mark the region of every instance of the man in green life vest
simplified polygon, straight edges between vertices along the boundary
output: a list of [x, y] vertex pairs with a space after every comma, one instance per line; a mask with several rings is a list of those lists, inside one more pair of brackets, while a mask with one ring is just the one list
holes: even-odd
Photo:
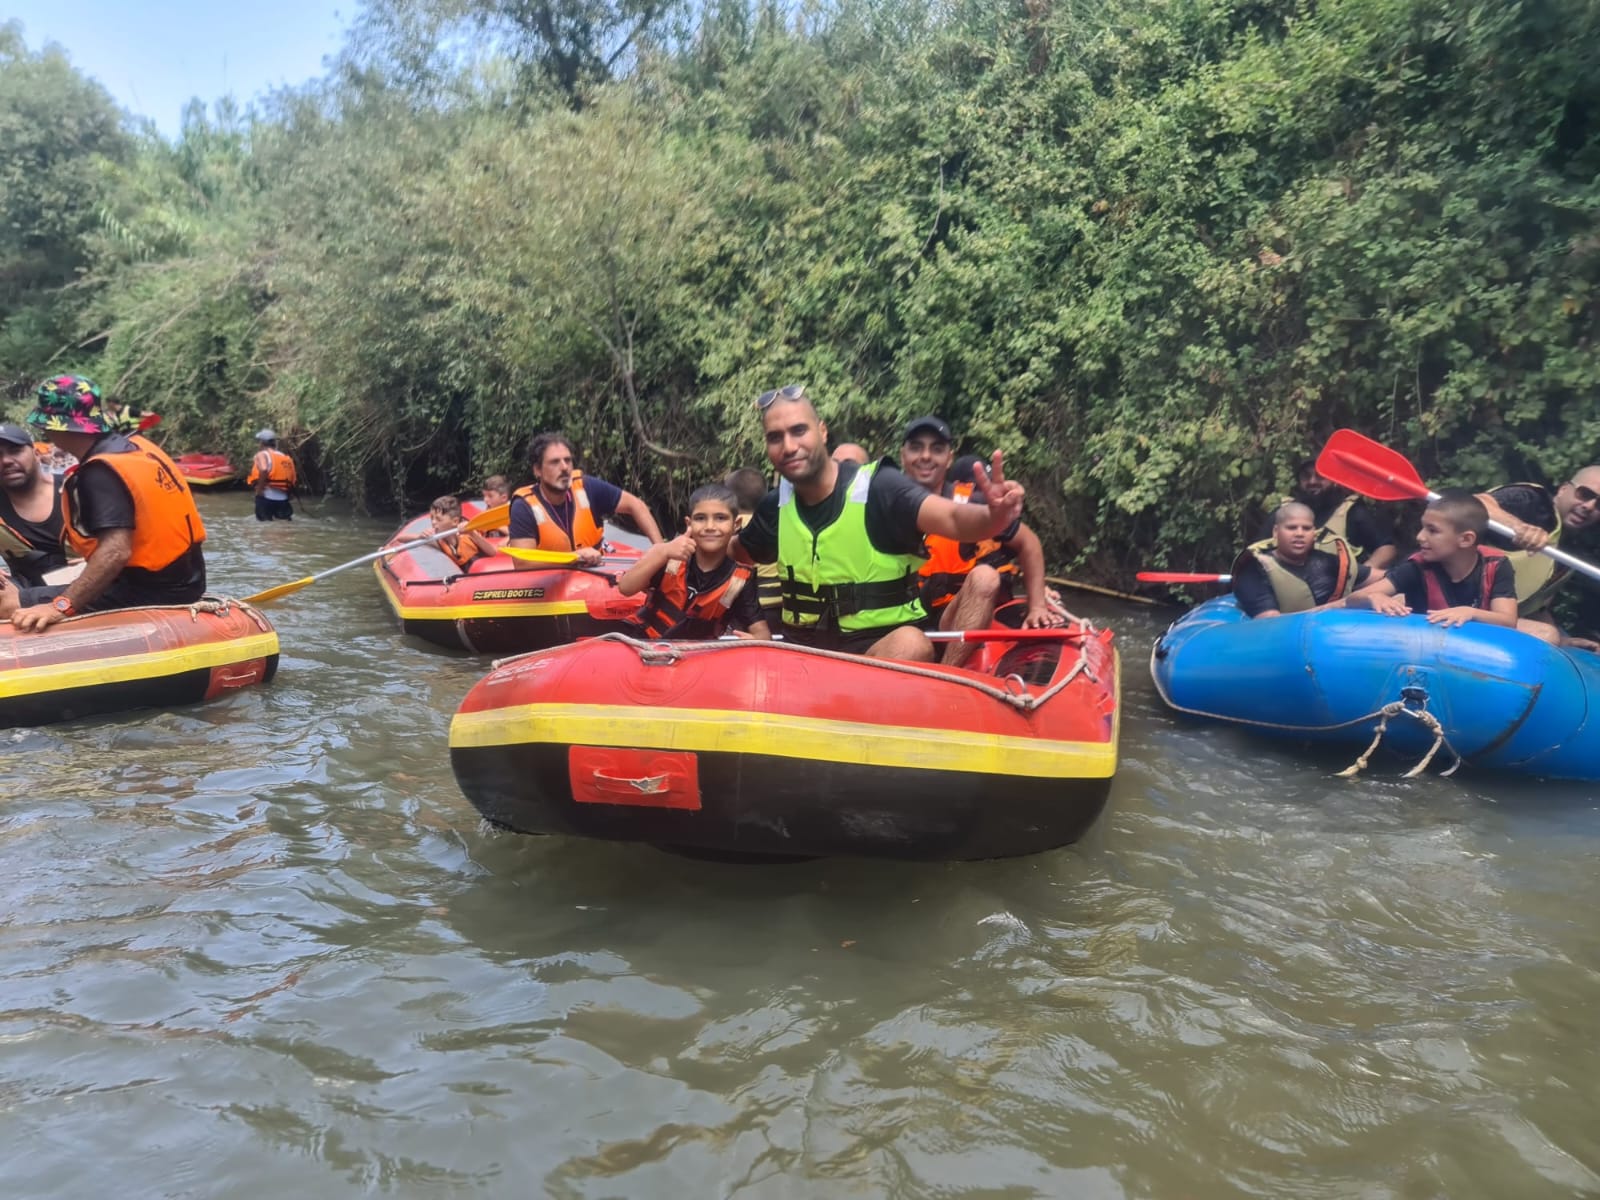
[[1251, 545], [1237, 557], [1232, 569], [1232, 589], [1241, 610], [1249, 617], [1267, 617], [1310, 610], [1342, 598], [1370, 580], [1372, 569], [1356, 564], [1354, 551], [1344, 539], [1323, 532], [1320, 538], [1313, 511], [1307, 504], [1291, 501], [1279, 506], [1274, 515], [1274, 537]]
[[1549, 610], [1557, 593], [1570, 577], [1570, 571], [1538, 551], [1546, 545], [1561, 545], [1571, 551], [1573, 540], [1600, 526], [1600, 464], [1583, 467], [1553, 492], [1533, 483], [1506, 484], [1479, 495], [1491, 518], [1511, 527], [1516, 537], [1509, 541], [1491, 534], [1486, 543], [1502, 550], [1522, 549], [1528, 553], [1509, 555], [1515, 578], [1519, 612], [1518, 628], [1553, 644], [1600, 651], [1600, 645], [1587, 639], [1569, 637], [1559, 628]]
[[778, 562], [782, 595], [783, 636], [807, 645], [906, 661], [933, 661], [935, 648], [918, 625], [927, 616], [919, 597], [924, 534], [965, 542], [981, 541], [1006, 529], [1020, 517], [1025, 492], [1018, 483], [1004, 479], [1001, 454], [994, 454], [991, 473], [976, 467], [972, 500], [964, 505], [932, 494], [887, 462], [861, 465], [833, 460], [827, 452], [827, 431], [800, 384], [764, 393], [759, 399], [767, 456], [782, 478], [779, 488], [769, 492], [739, 535], [740, 553], [756, 562]]

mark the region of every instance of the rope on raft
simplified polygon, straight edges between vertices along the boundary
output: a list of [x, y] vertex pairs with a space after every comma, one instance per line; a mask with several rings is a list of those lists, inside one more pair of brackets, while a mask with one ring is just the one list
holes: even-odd
[[[732, 651], [753, 646], [847, 662], [901, 674], [932, 679], [969, 688], [1025, 712], [1036, 710], [1082, 675], [1097, 683], [1098, 679], [1088, 664], [1088, 641], [1096, 631], [1091, 621], [1079, 620], [1079, 658], [1066, 673], [1038, 695], [1029, 692], [1027, 683], [1015, 674], [1005, 676], [1006, 687], [998, 687], [973, 677], [940, 671], [916, 663], [874, 658], [787, 642], [750, 639], [703, 641], [654, 641], [639, 639], [611, 631], [589, 640], [614, 642], [633, 648], [644, 664], [667, 665], [689, 655]], [[494, 668], [558, 652], [566, 647], [557, 646], [493, 661]]]
[[1378, 748], [1387, 730], [1390, 718], [1403, 715], [1415, 719], [1434, 735], [1434, 742], [1421, 760], [1401, 777], [1413, 779], [1425, 771], [1441, 748], [1448, 749], [1455, 761], [1440, 777], [1452, 776], [1464, 761], [1461, 754], [1448, 744], [1442, 724], [1426, 707], [1426, 698], [1422, 700], [1421, 707], [1413, 707], [1409, 699], [1396, 700], [1360, 717], [1334, 724], [1316, 726], [1262, 721], [1223, 715], [1191, 708], [1175, 703], [1160, 686], [1159, 677], [1154, 670], [1155, 652], [1160, 646], [1159, 639], [1152, 653], [1152, 678], [1163, 701], [1176, 711], [1195, 716], [1263, 729], [1306, 734], [1331, 732], [1379, 719], [1373, 739], [1364, 752], [1348, 767], [1334, 777], [1352, 778], [1367, 767], [1371, 756]]

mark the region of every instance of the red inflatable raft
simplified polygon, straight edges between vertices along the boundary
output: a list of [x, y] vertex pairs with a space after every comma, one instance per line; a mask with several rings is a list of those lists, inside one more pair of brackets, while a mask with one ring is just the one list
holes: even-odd
[[964, 669], [887, 662], [762, 641], [650, 643], [615, 634], [506, 661], [470, 690], [451, 723], [452, 768], [465, 795], [489, 821], [527, 833], [573, 835], [751, 856], [853, 855], [936, 860], [978, 859], [1026, 854], [1075, 841], [1103, 810], [1116, 766], [1119, 704], [1118, 660], [1110, 633], [1080, 626], [1058, 640], [983, 644]]
[[[462, 568], [434, 545], [410, 546], [390, 539], [398, 552], [374, 563], [375, 573], [391, 608], [406, 631], [439, 645], [476, 652], [518, 652], [564, 644], [575, 639], [622, 628], [619, 623], [642, 606], [645, 596], [621, 597], [614, 579], [638, 559], [640, 551], [624, 546], [611, 547], [603, 567], [529, 566], [505, 556], [481, 557]], [[433, 532], [426, 514], [407, 523], [395, 534]], [[476, 516], [482, 506], [463, 502], [463, 516]]]
[[71, 617], [38, 634], [19, 633], [8, 623], [0, 624], [0, 727], [34, 726], [88, 715], [149, 707], [167, 707], [209, 700], [225, 692], [271, 680], [278, 663], [279, 647], [276, 633], [260, 611], [239, 602], [207, 599], [194, 606], [129, 609]]
[[239, 477], [239, 471], [225, 456], [199, 453], [186, 453], [173, 459], [180, 475], [191, 487], [206, 488], [219, 487], [233, 482]]

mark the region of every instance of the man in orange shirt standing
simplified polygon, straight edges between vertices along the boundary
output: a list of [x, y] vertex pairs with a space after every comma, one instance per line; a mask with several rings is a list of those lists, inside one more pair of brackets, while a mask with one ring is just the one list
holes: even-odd
[[276, 448], [277, 436], [272, 429], [263, 429], [256, 435], [260, 448], [252, 461], [252, 467], [246, 482], [255, 490], [255, 512], [257, 521], [268, 521], [276, 519], [292, 520], [293, 512], [289, 497], [297, 481], [297, 470], [291, 457]]

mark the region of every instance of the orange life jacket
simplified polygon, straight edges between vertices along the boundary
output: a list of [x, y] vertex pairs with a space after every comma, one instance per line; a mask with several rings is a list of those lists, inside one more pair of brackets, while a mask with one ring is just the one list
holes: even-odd
[[[297, 473], [292, 457], [273, 448], [266, 448], [257, 453], [252, 463], [252, 468], [247, 478], [247, 486], [254, 486], [264, 475], [268, 487], [287, 491], [293, 488], [297, 481]], [[267, 459], [265, 472], [263, 472], [263, 456]]]
[[[137, 435], [110, 439], [92, 452], [88, 460], [102, 463], [113, 469], [132, 495], [135, 515], [132, 552], [125, 566], [156, 572], [171, 565], [206, 538], [205, 530], [190, 491], [171, 460], [157, 446]], [[61, 495], [63, 539], [74, 555], [87, 559], [93, 555], [99, 542], [76, 522], [81, 463], [66, 474]]]
[[[918, 572], [922, 576], [921, 595], [924, 606], [930, 611], [947, 605], [959, 590], [968, 574], [975, 566], [987, 564], [1003, 574], [1016, 574], [1015, 554], [998, 540], [991, 537], [975, 543], [959, 543], [953, 539], [931, 534], [923, 538], [929, 555]], [[974, 486], [969, 482], [954, 484], [949, 498], [958, 503], [969, 503]]]
[[534, 517], [539, 537], [537, 549], [568, 552], [587, 547], [598, 547], [603, 539], [603, 531], [593, 518], [589, 499], [584, 489], [580, 473], [574, 471], [569, 488], [570, 494], [574, 501], [571, 536], [553, 519], [542, 503], [537, 482], [518, 489], [513, 493], [513, 498], [521, 498], [529, 507]]
[[[1504, 552], [1490, 546], [1479, 546], [1479, 552], [1484, 561], [1480, 584], [1480, 597], [1475, 607], [1489, 611], [1493, 583], [1500, 568], [1508, 564]], [[1417, 564], [1424, 582], [1429, 613], [1450, 607], [1438, 577], [1438, 570], [1430, 570], [1429, 566], [1437, 566], [1425, 562], [1419, 552], [1410, 556], [1407, 561]]]
[[671, 638], [691, 620], [711, 622], [715, 637], [721, 635], [725, 618], [733, 602], [753, 575], [751, 568], [736, 564], [717, 588], [689, 596], [686, 565], [676, 561], [669, 563], [659, 585], [655, 588], [645, 604], [629, 621], [652, 639]]
[[463, 569], [480, 554], [478, 549], [466, 534], [458, 534], [453, 538], [442, 538], [432, 544]]

